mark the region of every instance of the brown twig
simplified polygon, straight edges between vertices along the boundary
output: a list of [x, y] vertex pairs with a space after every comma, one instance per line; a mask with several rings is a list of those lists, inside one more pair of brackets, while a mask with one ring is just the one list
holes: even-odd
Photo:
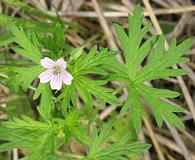
[[19, 158], [18, 153], [18, 151], [15, 147], [15, 149], [13, 149], [13, 160], [18, 160], [18, 156]]
[[[154, 9], [154, 14], [157, 15], [177, 14], [189, 12], [195, 11], [195, 5], [191, 5], [193, 6], [174, 7], [175, 8], [163, 9]], [[63, 17], [61, 18], [68, 17], [78, 17], [93, 18], [98, 17], [98, 14], [96, 12], [92, 11], [72, 11], [67, 12], [58, 12], [59, 16]], [[105, 17], [108, 18], [125, 17], [128, 17], [128, 14], [132, 12], [128, 12], [124, 11], [123, 12], [115, 11], [105, 11], [101, 14]], [[46, 13], [49, 13], [47, 14], [54, 15], [55, 17], [56, 13], [52, 11], [51, 11], [50, 11]], [[147, 16], [149, 16], [149, 13], [146, 11], [144, 11], [144, 15]]]
[[175, 127], [170, 127], [170, 126], [166, 120], [164, 118], [165, 123], [166, 121], [167, 126], [169, 129], [172, 135], [174, 135], [174, 138], [176, 142], [181, 149], [185, 159], [188, 160], [192, 160], [192, 157], [184, 143], [180, 136]]
[[[180, 154], [183, 154], [183, 151], [179, 148], [177, 144], [174, 143], [174, 142], [167, 138], [163, 136], [160, 136], [162, 135], [155, 133], [157, 134], [155, 134], [158, 141], [163, 145], [167, 147]], [[192, 159], [195, 160], [195, 156], [193, 153], [192, 155]], [[147, 131], [146, 133], [148, 134]]]
[[167, 39], [170, 41], [172, 38], [173, 37], [178, 37], [182, 32], [185, 26], [188, 22], [190, 16], [189, 13], [183, 13], [183, 14], [179, 21], [174, 29], [171, 33], [167, 35]]
[[154, 2], [160, 5], [165, 8], [170, 8], [171, 7], [166, 1], [162, 0], [151, 0]]
[[109, 44], [110, 49], [115, 50], [119, 49], [118, 48], [114, 40], [114, 38], [112, 34], [111, 29], [108, 24], [106, 20], [105, 19], [104, 14], [103, 16], [102, 11], [97, 1], [96, 0], [92, 0], [92, 2], [94, 6], [94, 8], [98, 16], [98, 17], [100, 24], [101, 25], [104, 32], [107, 38], [108, 46]]
[[179, 66], [188, 71], [188, 75], [189, 77], [192, 81], [194, 86], [195, 86], [195, 73], [194, 72], [187, 64], [183, 63], [181, 64], [179, 64]]
[[153, 125], [151, 123], [148, 119], [144, 118], [143, 119], [144, 123], [147, 129], [153, 144], [154, 144], [155, 150], [156, 148], [157, 155], [159, 159], [160, 160], [165, 160], [165, 158], [162, 151], [160, 146], [157, 140], [154, 132], [151, 126]]
[[[144, 160], [151, 160], [150, 154], [148, 150], [145, 150], [144, 153]], [[143, 143], [145, 143], [145, 137], [143, 132], [141, 132], [139, 136], [140, 141]]]

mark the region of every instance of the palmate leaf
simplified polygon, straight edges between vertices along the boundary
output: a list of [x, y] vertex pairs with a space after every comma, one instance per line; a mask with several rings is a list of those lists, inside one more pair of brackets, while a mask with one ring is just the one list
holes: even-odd
[[[170, 104], [164, 101], [163, 98], [174, 98], [180, 95], [176, 92], [165, 89], [159, 89], [150, 87], [145, 85], [144, 82], [152, 80], [160, 79], [184, 75], [188, 72], [182, 69], [172, 69], [171, 67], [176, 64], [186, 62], [190, 59], [182, 57], [188, 50], [192, 44], [192, 40], [190, 39], [186, 40], [177, 46], [175, 38], [172, 42], [168, 50], [166, 52], [164, 49], [165, 44], [165, 40], [163, 35], [158, 36], [154, 35], [144, 42], [142, 42], [144, 35], [148, 32], [150, 28], [149, 24], [143, 27], [142, 28], [143, 13], [141, 12], [141, 8], [138, 4], [135, 8], [133, 15], [129, 15], [129, 24], [128, 35], [125, 31], [120, 25], [116, 24], [114, 26], [118, 37], [120, 41], [122, 50], [123, 50], [125, 58], [125, 64], [121, 64], [117, 66], [112, 63], [107, 64], [107, 67], [110, 67], [114, 74], [107, 79], [112, 80], [117, 80], [122, 81], [127, 83], [129, 88], [129, 93], [126, 101], [122, 109], [122, 112], [127, 111], [128, 108], [131, 107], [131, 114], [133, 118], [133, 124], [137, 132], [139, 133], [141, 129], [141, 120], [142, 116], [146, 115], [143, 105], [143, 99], [148, 103], [152, 110], [155, 116], [158, 126], [162, 126], [163, 118], [165, 118], [171, 126], [175, 125], [178, 127], [184, 127], [183, 122], [177, 117], [176, 113], [182, 111], [180, 107]], [[142, 64], [150, 53], [150, 59], [142, 68]], [[127, 71], [121, 72], [122, 68]]]
[[7, 141], [0, 145], [0, 152], [11, 150], [11, 149], [16, 148], [23, 149], [31, 153], [31, 156], [27, 157], [27, 159], [35, 160], [40, 158], [43, 159], [47, 160], [49, 159], [45, 157], [50, 157], [50, 155], [54, 155], [55, 153], [55, 146], [56, 142], [53, 139], [55, 135], [53, 131], [53, 126], [49, 123], [42, 122], [36, 121], [30, 118], [31, 117], [22, 116], [22, 119], [15, 118], [0, 125], [0, 131], [1, 131], [0, 135], [0, 139], [6, 141]]
[[19, 28], [14, 25], [12, 25], [11, 28], [11, 32], [13, 36], [14, 42], [15, 42], [22, 48], [17, 47], [12, 49], [16, 52], [16, 53], [25, 57], [29, 59], [38, 64], [40, 64], [41, 54], [41, 53], [38, 46], [39, 45], [38, 41], [34, 32], [32, 32], [28, 31], [27, 34], [24, 32], [23, 28]]
[[[81, 89], [84, 91], [80, 91], [81, 93], [86, 92], [84, 93], [88, 95], [90, 94], [94, 96], [102, 102], [106, 103], [107, 102], [111, 104], [120, 104], [120, 102], [118, 98], [111, 94], [112, 93], [112, 89], [110, 89], [103, 86], [107, 83], [107, 81], [99, 80], [92, 80], [84, 77], [83, 75], [90, 74], [96, 74], [103, 75], [109, 71], [109, 69], [104, 68], [103, 65], [113, 61], [115, 60], [116, 52], [108, 51], [108, 49], [106, 48], [101, 50], [99, 54], [95, 54], [97, 53], [97, 48], [98, 47], [94, 46], [87, 55], [83, 55], [79, 57], [75, 63], [73, 68], [73, 72], [75, 76], [75, 84]], [[83, 93], [82, 95], [86, 100], [88, 99], [91, 103], [91, 96], [89, 96], [89, 99], [85, 97]]]
[[[192, 43], [192, 42], [190, 39], [185, 41], [181, 44], [177, 46], [176, 45], [176, 41], [174, 40], [168, 51], [165, 54], [164, 49], [165, 41], [163, 36], [160, 36], [157, 42], [156, 41], [157, 45], [152, 51], [150, 61], [141, 69], [137, 72], [135, 77], [131, 79], [137, 83], [141, 83], [141, 82], [153, 80], [163, 78], [173, 77], [181, 75], [185, 75], [187, 73], [185, 70], [179, 69], [171, 69], [170, 67], [177, 63], [186, 62], [190, 60], [187, 58], [179, 57], [181, 56], [188, 51]], [[181, 46], [183, 46], [182, 49], [181, 48], [180, 50]]]
[[[144, 16], [142, 12], [141, 11], [141, 7], [139, 6], [137, 6], [132, 16], [129, 15], [129, 26], [128, 35], [126, 34], [124, 30], [120, 25], [116, 24], [115, 25], [115, 29], [119, 39], [121, 43], [122, 48], [125, 56], [125, 60], [127, 67], [129, 76], [132, 77], [134, 76], [136, 71], [135, 68], [140, 64], [136, 64], [135, 62], [137, 57], [137, 53], [138, 53], [140, 49], [140, 45], [144, 36], [149, 30], [151, 25], [149, 24], [141, 28], [142, 22]], [[147, 51], [147, 50], [151, 48], [148, 47], [151, 46], [153, 40], [154, 42], [155, 38], [156, 37], [152, 37], [148, 43], [147, 43], [149, 46], [143, 46], [143, 49]], [[140, 53], [144, 55], [143, 56], [148, 53]]]
[[116, 96], [112, 95], [113, 90], [109, 88], [105, 87], [105, 86], [108, 82], [109, 81], [102, 80], [96, 79], [98, 80], [93, 80], [85, 76], [88, 75], [96, 75], [100, 76], [108, 74], [108, 73], [110, 69], [103, 66], [109, 62], [111, 63], [117, 59], [115, 57], [117, 53], [115, 52], [110, 51], [109, 52], [107, 48], [103, 48], [98, 54], [97, 48], [95, 45], [89, 52], [88, 54], [84, 54], [83, 51], [83, 47], [81, 47], [74, 52], [70, 58], [70, 66], [69, 66], [71, 73], [74, 77], [73, 82], [70, 86], [66, 86], [62, 93], [57, 97], [56, 101], [62, 100], [62, 104], [63, 112], [69, 107], [73, 104], [76, 105], [77, 98], [76, 97], [76, 91], [78, 91], [79, 95], [88, 107], [93, 105], [92, 104], [92, 96], [96, 97], [99, 101], [103, 103], [116, 104], [120, 104], [119, 100]]
[[135, 142], [129, 144], [128, 141], [130, 137], [129, 138], [129, 133], [126, 134], [113, 144], [111, 145], [105, 145], [106, 143], [109, 139], [111, 133], [111, 129], [113, 125], [114, 121], [112, 120], [106, 124], [104, 124], [99, 135], [97, 130], [95, 127], [93, 134], [94, 134], [90, 141], [89, 147], [89, 151], [88, 156], [82, 159], [84, 160], [125, 160], [129, 159], [126, 157], [131, 154], [139, 155], [141, 153], [146, 149], [150, 148], [150, 145], [148, 144], [143, 144]]

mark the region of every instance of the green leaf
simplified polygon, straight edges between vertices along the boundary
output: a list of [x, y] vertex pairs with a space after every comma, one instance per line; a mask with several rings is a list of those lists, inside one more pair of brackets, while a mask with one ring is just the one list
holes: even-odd
[[43, 55], [49, 57], [53, 59], [57, 59], [62, 57], [64, 52], [62, 51], [67, 49], [65, 45], [65, 35], [64, 31], [63, 26], [62, 26], [58, 23], [57, 22], [53, 28], [52, 27], [51, 34], [36, 34], [37, 36], [37, 38], [42, 47], [46, 49], [46, 53]]
[[32, 145], [34, 138], [37, 138], [33, 133], [23, 129], [24, 130], [18, 129], [8, 129], [10, 128], [3, 126], [1, 123], [0, 128], [0, 132], [1, 130], [0, 136], [0, 140], [9, 141], [0, 145], [0, 152], [2, 152], [10, 150], [14, 148], [24, 148], [29, 151], [32, 150]]
[[139, 134], [141, 127], [141, 120], [144, 114], [146, 116], [143, 105], [143, 98], [151, 108], [154, 114], [156, 120], [159, 127], [162, 126], [163, 118], [165, 118], [171, 126], [184, 127], [183, 123], [178, 117], [177, 113], [182, 111], [179, 106], [174, 106], [164, 101], [163, 98], [174, 98], [180, 95], [176, 92], [165, 89], [159, 89], [146, 86], [145, 82], [153, 80], [162, 79], [172, 77], [179, 76], [187, 74], [186, 70], [180, 69], [173, 69], [172, 66], [179, 63], [183, 63], [189, 61], [189, 58], [182, 57], [189, 49], [192, 45], [192, 40], [190, 39], [186, 40], [177, 46], [176, 39], [173, 39], [169, 48], [167, 51], [164, 50], [165, 46], [165, 39], [163, 35], [155, 36], [157, 35], [152, 36], [147, 40], [143, 40], [144, 35], [149, 31], [150, 25], [146, 25], [142, 27], [143, 13], [141, 12], [141, 8], [138, 4], [134, 10], [133, 15], [129, 15], [129, 20], [128, 35], [125, 31], [120, 25], [116, 24], [114, 26], [124, 54], [125, 60], [125, 64], [123, 64], [123, 68], [120, 63], [119, 67], [115, 66], [111, 63], [113, 67], [111, 70], [114, 74], [109, 77], [108, 76], [108, 80], [116, 80], [124, 82], [128, 84], [129, 91], [128, 96], [124, 105], [121, 112], [126, 112], [130, 107], [134, 127]]
[[128, 155], [132, 154], [139, 155], [146, 149], [150, 148], [150, 145], [146, 144], [136, 143], [138, 142], [130, 143], [129, 145], [128, 141], [130, 137], [129, 138], [129, 133], [127, 133], [117, 141], [111, 145], [106, 144], [106, 143], [109, 139], [111, 133], [111, 129], [113, 125], [114, 121], [112, 120], [108, 122], [106, 123], [108, 124], [104, 124], [101, 131], [98, 136], [97, 128], [94, 128], [93, 137], [90, 142], [89, 148], [89, 152], [86, 158], [83, 158], [83, 160], [97, 160], [95, 159], [102, 160], [126, 160]]
[[[160, 36], [157, 42], [157, 47], [152, 50], [152, 53], [150, 61], [139, 71], [138, 71], [136, 75], [133, 79], [136, 83], [140, 83], [146, 81], [163, 78], [173, 77], [176, 76], [183, 75], [187, 74], [187, 72], [181, 69], [170, 69], [168, 68], [177, 63], [186, 62], [187, 59], [185, 58], [179, 57], [182, 56], [189, 48], [190, 41], [188, 39], [186, 45], [181, 45], [186, 48], [181, 49], [181, 47], [179, 44], [176, 48], [176, 46], [172, 44], [167, 52], [168, 53], [164, 53], [164, 41], [165, 41], [163, 36]], [[159, 61], [158, 62], [158, 63], [155, 62]], [[178, 53], [183, 53], [181, 54]]]
[[147, 86], [143, 84], [138, 84], [134, 87], [136, 87], [136, 91], [141, 94], [143, 92], [147, 95], [151, 95], [152, 97], [161, 98], [174, 98], [179, 96], [180, 94], [177, 92], [172, 91], [167, 89], [159, 89]]
[[165, 118], [170, 125], [170, 126], [174, 126], [174, 125], [178, 127], [179, 128], [184, 128], [184, 125], [181, 119], [179, 119], [175, 113], [180, 112], [184, 111], [183, 110], [177, 106], [172, 105], [162, 101], [156, 98], [148, 96], [149, 95], [144, 95], [144, 97], [147, 101], [148, 103], [151, 107], [156, 119], [156, 121], [159, 127], [161, 127], [163, 122], [163, 118]]
[[87, 107], [89, 107], [93, 105], [93, 100], [92, 96], [86, 87], [85, 87], [81, 84], [76, 82], [75, 84], [77, 89], [78, 89], [78, 92], [81, 97], [86, 104]]
[[10, 69], [16, 73], [15, 78], [13, 75], [13, 78], [11, 77], [10, 81], [15, 81], [15, 89], [18, 90], [19, 85], [21, 85], [25, 92], [26, 90], [27, 92], [28, 86], [29, 88], [31, 84], [38, 76], [43, 70], [44, 69], [40, 66], [36, 66], [32, 67], [26, 68], [23, 67]]
[[142, 117], [147, 115], [147, 113], [145, 111], [142, 103], [141, 100], [142, 97], [137, 93], [135, 88], [131, 87], [133, 88], [131, 88], [125, 103], [123, 107], [122, 108], [121, 113], [123, 113], [127, 111], [130, 106], [131, 110], [131, 113], [133, 125], [137, 133], [139, 134], [141, 130], [142, 126]]
[[151, 26], [150, 24], [147, 25], [142, 28], [141, 29], [142, 21], [144, 16], [142, 12], [141, 11], [141, 6], [139, 5], [137, 5], [134, 10], [133, 15], [129, 15], [129, 27], [128, 34], [126, 34], [124, 30], [120, 25], [116, 24], [114, 25], [118, 37], [120, 41], [123, 52], [124, 52], [125, 60], [127, 67], [130, 78], [135, 76], [135, 72], [134, 68], [133, 68], [135, 64], [136, 55], [139, 51], [139, 47], [145, 34], [148, 32]]
[[13, 37], [10, 35], [4, 35], [6, 36], [1, 36], [0, 39], [0, 46], [4, 46], [9, 44], [13, 42]]
[[70, 111], [67, 115], [63, 123], [64, 127], [65, 138], [65, 142], [69, 142], [72, 137], [76, 138], [79, 142], [86, 142], [84, 143], [88, 144], [88, 139], [87, 132], [86, 128], [82, 125], [80, 121], [81, 121], [82, 116], [79, 110], [73, 110], [75, 111]]
[[69, 69], [74, 78], [72, 83], [71, 86], [66, 86], [62, 92], [57, 98], [56, 100], [58, 101], [62, 100], [61, 106], [62, 110], [62, 112], [65, 116], [67, 110], [71, 108], [71, 106], [75, 107], [77, 104], [77, 97], [76, 92], [78, 91], [79, 95], [79, 99], [80, 98], [84, 101], [86, 106], [91, 107], [92, 107], [93, 102], [92, 95], [97, 98], [100, 102], [101, 103], [120, 104], [119, 100], [116, 96], [112, 95], [112, 89], [108, 88], [107, 88], [103, 85], [106, 85], [107, 81], [101, 80], [92, 80], [88, 78], [85, 77], [85, 75], [93, 74], [104, 75], [108, 74], [110, 70], [110, 68], [106, 68], [104, 65], [109, 61], [111, 62], [116, 60], [115, 57], [117, 53], [115, 52], [110, 51], [109, 52], [107, 48], [102, 48], [98, 54], [97, 48], [95, 45], [90, 51], [88, 54], [85, 54], [83, 50], [83, 46], [75, 50], [71, 58], [70, 57], [70, 62]]
[[21, 55], [27, 58], [32, 60], [34, 62], [38, 64], [40, 64], [41, 54], [38, 47], [38, 41], [34, 33], [29, 31], [26, 35], [24, 31], [22, 28], [19, 28], [14, 25], [12, 25], [11, 28], [11, 32], [13, 36], [15, 42], [21, 47], [19, 48], [13, 48], [13, 49], [16, 53]]
[[111, 104], [120, 104], [120, 103], [119, 99], [115, 97], [115, 96], [111, 94], [113, 90], [102, 86], [103, 84], [104, 86], [107, 82], [106, 81], [98, 80], [92, 80], [82, 77], [76, 77], [75, 79], [75, 83], [79, 83], [77, 84], [83, 87], [87, 88], [88, 92], [89, 92], [102, 102], [107, 102]]
[[11, 121], [5, 122], [4, 125], [9, 128], [14, 129], [24, 128], [28, 130], [44, 130], [42, 131], [48, 130], [49, 126], [48, 124], [37, 121], [36, 121], [33, 119], [24, 115], [21, 116], [22, 119], [17, 118], [13, 118], [13, 120]]
[[33, 98], [34, 100], [38, 98], [41, 94], [41, 98], [40, 103], [38, 109], [39, 112], [42, 117], [46, 120], [48, 120], [52, 118], [54, 116], [52, 116], [54, 109], [54, 104], [52, 95], [51, 90], [49, 86], [49, 84], [44, 84], [40, 83], [36, 90]]
[[110, 131], [113, 125], [114, 121], [115, 120], [112, 120], [108, 122], [102, 126], [100, 134], [98, 135], [97, 129], [95, 127], [94, 130], [94, 136], [92, 140], [91, 139], [90, 148], [90, 154], [92, 154], [92, 155], [96, 152], [100, 151], [101, 149], [101, 147], [110, 136]]
[[[74, 73], [78, 75], [90, 74], [97, 73], [97, 69], [99, 71], [107, 71], [107, 69], [106, 68], [102, 68], [102, 65], [109, 63], [107, 62], [111, 62], [115, 59], [113, 59], [117, 54], [117, 52], [113, 51], [108, 51], [107, 47], [106, 49], [105, 47], [99, 54], [95, 54], [97, 53], [97, 46], [94, 46], [87, 55], [83, 55], [79, 57], [79, 58], [75, 63], [73, 67]], [[101, 75], [101, 72], [100, 73]]]
[[[30, 118], [31, 117], [22, 116], [22, 119], [15, 118], [0, 125], [0, 131], [1, 131], [0, 135], [0, 139], [7, 141], [0, 145], [0, 152], [10, 150], [14, 148], [16, 148], [23, 149], [33, 154], [29, 158], [35, 159], [34, 156], [38, 156], [40, 158], [43, 154], [43, 157], [47, 157], [51, 152], [48, 147], [51, 143], [56, 144], [52, 141], [51, 136], [54, 136], [51, 124], [42, 122], [36, 121]], [[40, 149], [44, 148], [44, 152]], [[46, 149], [49, 152], [45, 152]], [[53, 151], [55, 150], [54, 148]]]
[[66, 86], [62, 92], [56, 99], [57, 102], [61, 100], [62, 100], [61, 104], [60, 104], [63, 115], [66, 116], [67, 112], [71, 107], [71, 105], [72, 103], [73, 107], [76, 107], [77, 99], [75, 88], [75, 80], [70, 86]]
[[82, 47], [80, 47], [74, 50], [71, 54], [70, 62], [72, 60], [77, 60], [82, 54], [84, 47], [83, 45]]
[[56, 148], [56, 140], [57, 140], [55, 135], [50, 131], [49, 130], [47, 134], [45, 134], [36, 140], [35, 143], [36, 146], [34, 150], [32, 155], [29, 158], [29, 160], [35, 160], [40, 159], [44, 160], [53, 159], [57, 156], [55, 156]]
[[112, 59], [110, 62], [103, 65], [103, 68], [105, 68], [110, 71], [113, 72], [112, 74], [108, 75], [107, 79], [110, 81], [117, 81], [115, 80], [129, 82], [130, 80], [128, 74], [127, 67], [123, 64], [117, 60], [116, 59]]

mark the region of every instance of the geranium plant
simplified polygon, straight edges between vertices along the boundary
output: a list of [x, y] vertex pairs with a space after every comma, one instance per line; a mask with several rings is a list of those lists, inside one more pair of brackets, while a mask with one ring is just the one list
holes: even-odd
[[[129, 27], [127, 33], [119, 24], [115, 24], [114, 27], [121, 45], [122, 53], [124, 56], [124, 63], [118, 61], [116, 55], [120, 52], [114, 51], [109, 51], [108, 48], [104, 48], [95, 46], [88, 52], [82, 47], [75, 49], [67, 43], [64, 37], [64, 31], [58, 22], [50, 33], [35, 32], [30, 30], [25, 30], [20, 26], [13, 24], [10, 25], [10, 33], [13, 41], [10, 45], [15, 54], [19, 55], [21, 59], [21, 63], [12, 62], [11, 65], [2, 65], [4, 75], [1, 82], [15, 92], [27, 92], [34, 89], [33, 98], [37, 105], [38, 115], [37, 119], [24, 115], [13, 118], [0, 124], [0, 139], [4, 141], [0, 146], [0, 152], [8, 151], [14, 148], [22, 149], [27, 152], [26, 156], [21, 158], [24, 160], [56, 160], [60, 159], [105, 160], [124, 160], [134, 155], [138, 156], [146, 149], [150, 148], [150, 144], [135, 142], [131, 138], [130, 130], [118, 139], [114, 138], [115, 128], [113, 127], [118, 120], [115, 115], [103, 122], [98, 118], [97, 114], [98, 108], [104, 108], [109, 104], [116, 104], [121, 110], [118, 114], [131, 116], [133, 121], [124, 123], [132, 123], [137, 135], [141, 130], [143, 116], [147, 117], [147, 113], [143, 105], [147, 103], [154, 115], [158, 126], [161, 127], [164, 117], [171, 126], [184, 127], [184, 126], [177, 113], [182, 112], [182, 108], [168, 103], [163, 98], [176, 98], [180, 93], [166, 89], [158, 89], [145, 85], [145, 82], [153, 80], [184, 75], [188, 72], [184, 70], [171, 68], [175, 64], [188, 61], [188, 58], [182, 57], [192, 45], [192, 41], [188, 39], [177, 46], [175, 38], [172, 42], [170, 48], [166, 51], [164, 50], [165, 40], [163, 35], [158, 35], [152, 36], [146, 40], [142, 39], [149, 30], [152, 24], [142, 26], [143, 14], [139, 5], [136, 5], [133, 15], [129, 15]], [[128, 89], [128, 95], [124, 103], [114, 94], [114, 90], [109, 84], [114, 81], [118, 82], [119, 86], [123, 86]], [[68, 147], [74, 139], [84, 149], [84, 153], [79, 155], [71, 153]], [[147, 62], [144, 60], [148, 57]]]

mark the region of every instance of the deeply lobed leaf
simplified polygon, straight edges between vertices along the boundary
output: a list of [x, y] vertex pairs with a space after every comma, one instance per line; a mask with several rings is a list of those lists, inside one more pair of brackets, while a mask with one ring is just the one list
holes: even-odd
[[[172, 69], [172, 66], [178, 63], [188, 62], [190, 59], [182, 57], [189, 49], [193, 43], [191, 39], [186, 40], [177, 46], [175, 38], [167, 51], [164, 50], [165, 46], [165, 39], [163, 35], [158, 36], [154, 35], [144, 42], [143, 43], [143, 38], [145, 34], [149, 31], [150, 26], [149, 24], [143, 27], [142, 28], [143, 13], [141, 12], [141, 8], [138, 4], [134, 10], [133, 15], [129, 15], [129, 24], [128, 35], [125, 31], [119, 24], [115, 24], [115, 29], [121, 45], [125, 58], [125, 63], [123, 69], [123, 71], [126, 67], [126, 73], [121, 74], [120, 71], [122, 67], [116, 67], [113, 69], [114, 75], [110, 76], [110, 80], [117, 80], [122, 81], [127, 83], [129, 87], [129, 93], [125, 103], [122, 109], [122, 112], [127, 111], [130, 106], [131, 110], [131, 114], [133, 118], [133, 124], [138, 134], [141, 129], [141, 121], [142, 117], [146, 115], [143, 105], [143, 99], [148, 103], [152, 110], [155, 116], [158, 126], [162, 126], [163, 118], [165, 118], [171, 126], [175, 125], [178, 127], [184, 127], [182, 121], [178, 118], [176, 113], [182, 111], [181, 109], [164, 101], [163, 98], [174, 98], [180, 95], [176, 92], [165, 89], [159, 89], [146, 86], [145, 82], [153, 80], [185, 75], [187, 72], [182, 69]], [[144, 62], [147, 57], [148, 59], [147, 63]]]

